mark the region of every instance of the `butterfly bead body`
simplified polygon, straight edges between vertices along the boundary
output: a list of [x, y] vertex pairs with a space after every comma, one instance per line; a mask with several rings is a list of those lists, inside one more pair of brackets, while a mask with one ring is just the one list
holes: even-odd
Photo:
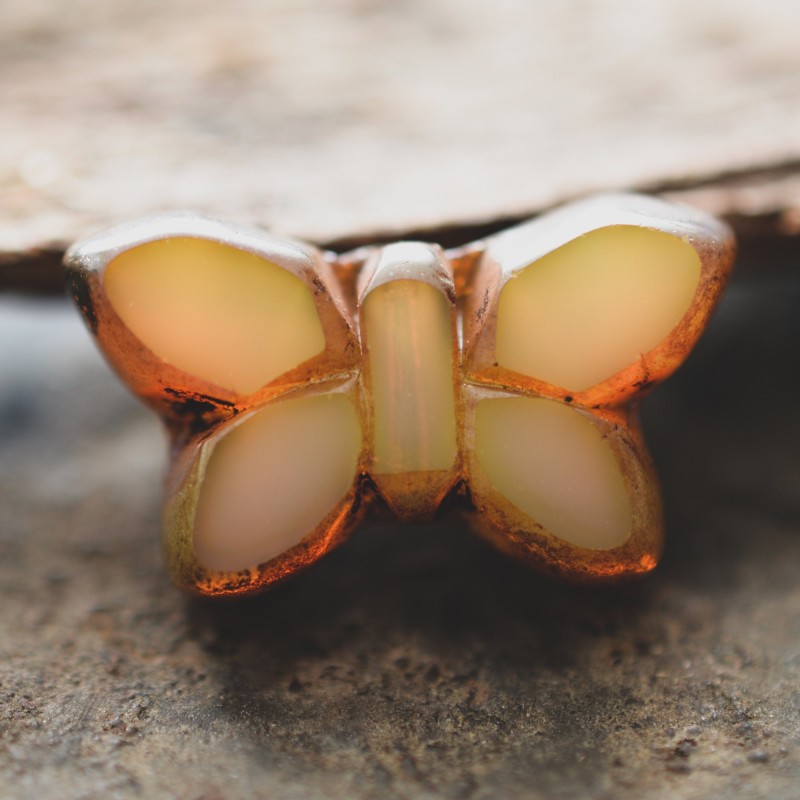
[[705, 215], [643, 196], [611, 195], [583, 201], [461, 249], [447, 252], [430, 243], [402, 242], [338, 257], [301, 243], [191, 215], [161, 216], [115, 229], [73, 246], [65, 260], [72, 292], [108, 360], [131, 388], [163, 417], [171, 437], [171, 461], [164, 515], [164, 540], [171, 573], [182, 586], [207, 595], [259, 590], [313, 562], [344, 538], [372, 507], [382, 506], [402, 520], [429, 519], [450, 498], [455, 498], [475, 529], [501, 548], [544, 570], [579, 579], [608, 579], [646, 572], [655, 566], [661, 549], [662, 527], [658, 486], [637, 422], [638, 401], [682, 362], [707, 322], [731, 265], [734, 244], [727, 227]]

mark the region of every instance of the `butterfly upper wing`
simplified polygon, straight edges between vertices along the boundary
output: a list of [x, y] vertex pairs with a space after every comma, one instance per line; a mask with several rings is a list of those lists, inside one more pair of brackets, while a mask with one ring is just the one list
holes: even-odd
[[133, 390], [158, 410], [173, 433], [173, 462], [169, 482], [164, 534], [168, 558], [179, 583], [206, 593], [250, 590], [279, 578], [330, 548], [351, 521], [363, 448], [356, 382], [359, 354], [353, 323], [329, 266], [318, 251], [304, 245], [193, 216], [179, 215], [137, 222], [76, 245], [67, 256], [67, 269], [76, 299], [107, 358]]
[[489, 239], [475, 275], [464, 313], [465, 370], [470, 380], [572, 400], [587, 407], [618, 405], [668, 376], [682, 362], [701, 333], [715, 307], [732, 264], [734, 248], [732, 235], [725, 225], [704, 214], [654, 198], [632, 195], [605, 195], [569, 205]]
[[198, 400], [243, 410], [315, 378], [357, 369], [359, 354], [352, 322], [329, 264], [314, 247], [188, 214], [155, 217], [121, 226], [76, 244], [66, 255], [66, 271], [74, 298], [107, 358], [131, 388], [164, 415], [180, 417], [182, 401]]
[[634, 400], [673, 371], [688, 354], [713, 309], [732, 261], [733, 243], [725, 227], [704, 216], [654, 199], [626, 196], [601, 197], [570, 206], [490, 239], [476, 273], [464, 315], [465, 430], [467, 477], [484, 532], [503, 545], [557, 571], [589, 577], [646, 571], [655, 565], [660, 548], [662, 522], [657, 485], [632, 406]]

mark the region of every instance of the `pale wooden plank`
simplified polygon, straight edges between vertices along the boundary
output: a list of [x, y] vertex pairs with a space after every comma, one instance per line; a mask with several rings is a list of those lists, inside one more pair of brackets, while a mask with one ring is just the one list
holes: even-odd
[[788, 0], [759, 3], [685, 0], [534, 3], [509, 0], [416, 0], [400, 4], [350, 0], [333, 4], [315, 1], [133, 3], [80, 0], [70, 4], [8, 1], [0, 9], [0, 252], [11, 255], [65, 243], [109, 223], [160, 209], [189, 207], [320, 241], [378, 232], [397, 232], [525, 215], [567, 198], [597, 189], [701, 182], [719, 174], [794, 164], [782, 185], [748, 201], [729, 195], [703, 198], [717, 212], [765, 213], [799, 207], [796, 165], [800, 154], [800, 6]]

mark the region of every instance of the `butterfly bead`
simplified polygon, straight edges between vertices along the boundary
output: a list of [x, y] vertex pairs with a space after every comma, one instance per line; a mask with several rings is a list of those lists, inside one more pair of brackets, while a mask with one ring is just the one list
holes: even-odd
[[680, 365], [697, 340], [717, 303], [734, 257], [733, 237], [726, 225], [700, 212], [648, 197], [618, 193], [583, 200], [451, 252], [423, 242], [401, 242], [338, 256], [303, 243], [189, 214], [162, 215], [117, 227], [73, 245], [64, 260], [71, 293], [105, 356], [130, 389], [162, 416], [172, 448], [163, 523], [166, 559], [177, 584], [201, 594], [222, 595], [260, 590], [314, 562], [344, 538], [370, 509], [387, 509], [403, 521], [429, 519], [444, 507], [458, 508], [473, 528], [503, 550], [545, 571], [576, 579], [606, 580], [644, 573], [655, 567], [662, 547], [662, 511], [657, 481], [638, 423], [639, 400]]

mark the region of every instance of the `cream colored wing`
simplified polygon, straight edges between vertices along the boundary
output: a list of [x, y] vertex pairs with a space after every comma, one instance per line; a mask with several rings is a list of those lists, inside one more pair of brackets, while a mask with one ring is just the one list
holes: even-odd
[[292, 393], [218, 427], [209, 437], [189, 444], [174, 466], [164, 517], [165, 543], [169, 564], [178, 583], [206, 594], [234, 593], [261, 588], [310, 564], [341, 540], [355, 522], [358, 508], [358, 480], [364, 444], [353, 380], [330, 391], [311, 390]]
[[613, 577], [647, 571], [655, 565], [661, 548], [662, 522], [658, 486], [641, 436], [620, 418], [603, 417], [548, 398], [503, 393], [482, 387], [472, 387], [465, 392], [466, 469], [478, 529], [502, 548], [549, 571], [586, 579]]
[[245, 410], [300, 385], [357, 369], [359, 353], [351, 319], [330, 265], [318, 250], [300, 243], [190, 215], [160, 216], [125, 225], [76, 244], [67, 254], [66, 268], [73, 295], [105, 355], [132, 389], [178, 425], [182, 414], [193, 414], [199, 402], [218, 407], [221, 417], [230, 409]]
[[731, 266], [734, 248], [732, 235], [725, 225], [701, 213], [648, 197], [612, 194], [573, 204], [491, 238], [477, 268], [465, 310], [465, 371], [469, 380], [568, 399], [587, 407], [619, 405], [668, 376], [686, 358], [712, 313]]

